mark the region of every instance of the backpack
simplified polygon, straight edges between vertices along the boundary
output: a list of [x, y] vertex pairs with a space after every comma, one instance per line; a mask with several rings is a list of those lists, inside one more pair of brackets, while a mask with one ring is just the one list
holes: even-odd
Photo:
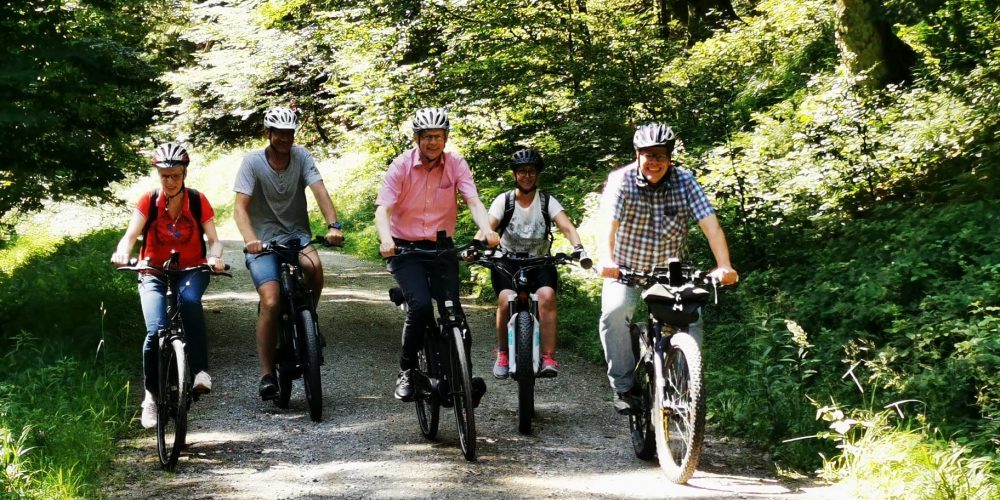
[[[189, 203], [192, 214], [198, 226], [199, 232], [198, 238], [201, 243], [201, 255], [204, 259], [207, 254], [207, 249], [204, 238], [204, 228], [201, 220], [202, 216], [202, 212], [201, 195], [197, 190], [189, 188], [184, 188], [188, 191]], [[158, 216], [157, 204], [160, 193], [160, 188], [152, 190], [150, 206], [151, 208], [149, 217], [148, 217], [142, 230], [142, 241], [140, 253], [145, 251], [147, 239], [147, 233]]]
[[[505, 193], [505, 204], [503, 216], [496, 230], [501, 237], [511, 221], [514, 211], [516, 200], [516, 188]], [[548, 237], [550, 245], [553, 241], [553, 237], [551, 231], [551, 217], [549, 211], [549, 194], [539, 190], [538, 192], [542, 215], [545, 225], [545, 233]]]

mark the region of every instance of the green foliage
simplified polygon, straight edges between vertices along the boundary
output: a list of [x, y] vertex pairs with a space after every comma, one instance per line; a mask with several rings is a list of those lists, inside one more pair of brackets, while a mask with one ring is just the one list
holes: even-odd
[[136, 333], [143, 330], [135, 293], [134, 279], [113, 271], [106, 259], [121, 232], [102, 231], [83, 238], [63, 241], [28, 231], [11, 247], [0, 251], [0, 317], [3, 372], [0, 376], [0, 438], [5, 494], [34, 498], [65, 498], [93, 496], [98, 485], [98, 475], [115, 453], [115, 438], [125, 431], [131, 416], [127, 401], [129, 372], [122, 368], [138, 361]]
[[0, 217], [14, 209], [40, 209], [42, 200], [75, 197], [97, 197], [109, 200], [108, 183], [138, 171], [144, 163], [132, 144], [153, 120], [151, 104], [159, 89], [156, 64], [143, 54], [160, 2], [152, 0], [133, 0], [111, 3], [104, 1], [25, 0], [5, 3], [0, 12], [0, 27], [5, 35], [0, 48], [0, 155], [5, 160], [0, 170]]

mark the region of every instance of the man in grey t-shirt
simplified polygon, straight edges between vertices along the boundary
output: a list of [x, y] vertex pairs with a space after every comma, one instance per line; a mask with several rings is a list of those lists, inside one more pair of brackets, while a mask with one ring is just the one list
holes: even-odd
[[[314, 161], [305, 148], [293, 145], [298, 122], [295, 112], [287, 107], [274, 107], [267, 111], [264, 118], [265, 134], [270, 143], [264, 150], [251, 152], [244, 158], [234, 185], [236, 195], [234, 217], [245, 243], [247, 265], [260, 298], [260, 310], [256, 332], [261, 378], [258, 392], [263, 400], [272, 399], [277, 396], [278, 389], [272, 366], [276, 344], [280, 300], [279, 271], [277, 259], [273, 254], [261, 254], [264, 243], [272, 241], [286, 242], [297, 238], [304, 246], [311, 238], [305, 192], [306, 186], [311, 190], [327, 224], [326, 241], [335, 245], [344, 242], [335, 208]], [[299, 262], [313, 292], [314, 305], [318, 303], [324, 283], [321, 263], [315, 248], [308, 247], [300, 253]]]

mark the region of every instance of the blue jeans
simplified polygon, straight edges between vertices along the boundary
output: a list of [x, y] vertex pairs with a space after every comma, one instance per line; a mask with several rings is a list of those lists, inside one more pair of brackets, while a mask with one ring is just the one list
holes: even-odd
[[[186, 337], [189, 364], [192, 375], [207, 369], [207, 341], [205, 320], [201, 300], [209, 282], [209, 274], [201, 271], [191, 271], [184, 274], [179, 281], [178, 304]], [[157, 385], [158, 375], [158, 331], [168, 325], [166, 292], [168, 284], [159, 278], [149, 275], [142, 275], [138, 287], [143, 315], [146, 323], [147, 331], [143, 346], [143, 368], [145, 389], [156, 395], [158, 391]]]
[[[632, 386], [636, 361], [633, 354], [628, 326], [634, 315], [642, 290], [638, 287], [625, 285], [615, 279], [604, 279], [601, 300], [601, 313], [599, 321], [599, 333], [608, 367], [607, 372], [609, 382], [614, 392], [627, 392]], [[702, 324], [701, 320], [689, 326], [688, 331], [700, 345], [702, 340]]]

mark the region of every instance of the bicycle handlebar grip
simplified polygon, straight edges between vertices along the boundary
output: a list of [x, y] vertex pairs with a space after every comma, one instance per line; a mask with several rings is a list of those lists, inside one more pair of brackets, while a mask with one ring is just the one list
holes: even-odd
[[582, 269], [591, 269], [593, 265], [593, 261], [592, 260], [589, 256], [584, 255], [580, 257], [579, 263]]

